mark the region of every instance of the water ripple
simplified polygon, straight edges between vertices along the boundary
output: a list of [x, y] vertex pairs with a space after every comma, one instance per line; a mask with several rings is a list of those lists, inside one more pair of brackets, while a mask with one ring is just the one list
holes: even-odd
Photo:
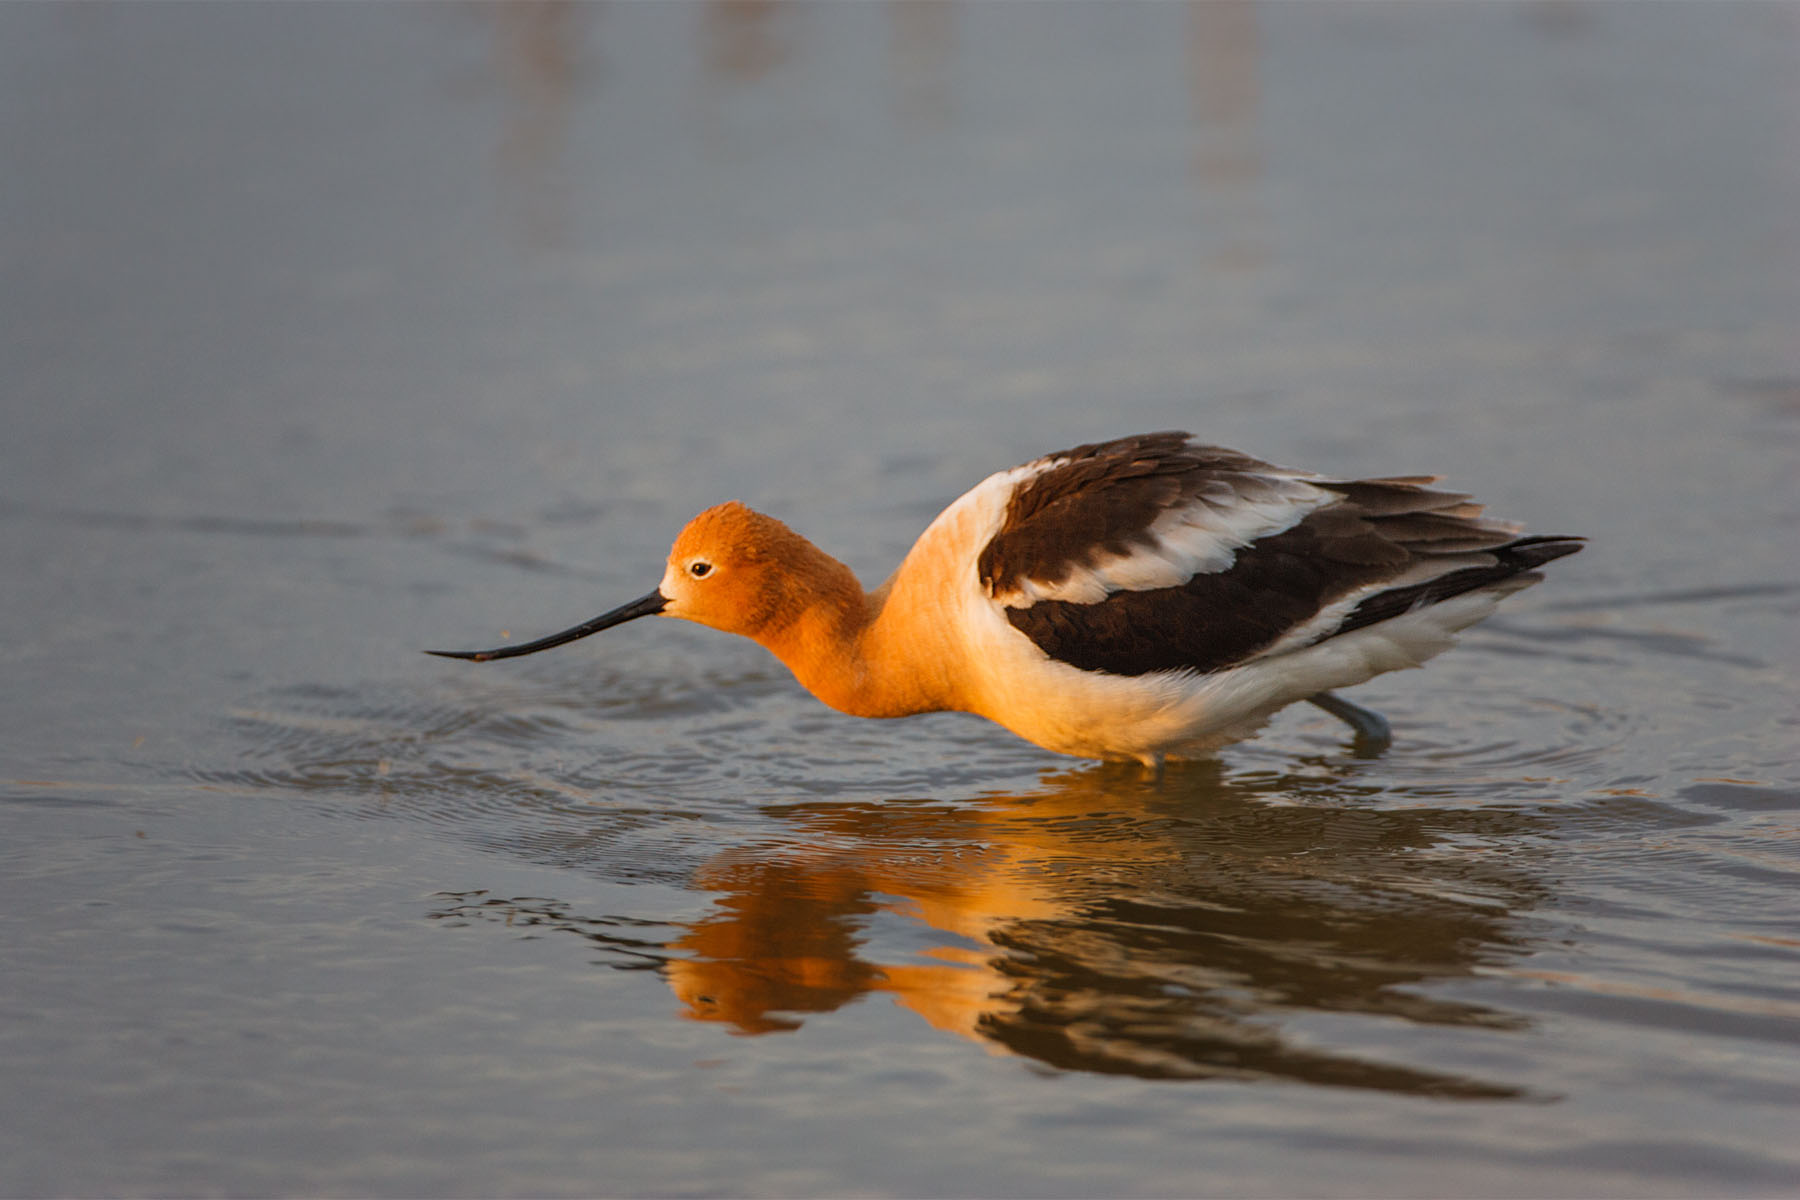
[[[1743, 824], [1793, 822], [1794, 793], [1743, 778], [1703, 778], [1668, 796], [1655, 779], [1618, 770], [1646, 729], [1632, 710], [1593, 699], [1485, 687], [1492, 660], [1473, 654], [1387, 706], [1402, 735], [1382, 758], [1359, 758], [1336, 723], [1306, 708], [1282, 716], [1261, 740], [1151, 776], [1134, 765], [1067, 765], [976, 719], [947, 715], [896, 722], [859, 722], [822, 709], [755, 655], [661, 662], [650, 649], [631, 672], [534, 663], [514, 672], [450, 672], [419, 682], [285, 688], [243, 703], [228, 716], [243, 748], [231, 765], [191, 770], [207, 786], [284, 796], [358, 819], [400, 819], [504, 857], [622, 883], [657, 883], [708, 899], [701, 916], [583, 911], [562, 899], [447, 892], [431, 913], [448, 927], [491, 926], [576, 940], [617, 968], [656, 971], [690, 1017], [750, 1034], [792, 1029], [871, 992], [883, 992], [936, 1028], [1049, 1067], [1165, 1078], [1282, 1079], [1455, 1098], [1541, 1099], [1518, 1083], [1410, 1062], [1403, 1039], [1375, 1051], [1310, 1043], [1284, 1032], [1301, 1013], [1390, 1022], [1513, 1036], [1555, 1006], [1496, 1004], [1497, 992], [1445, 995], [1446, 981], [1511, 980], [1530, 987], [1565, 967], [1539, 950], [1540, 911], [1574, 904], [1599, 950], [1629, 962], [1586, 993], [1614, 1005], [1676, 973], [1687, 947], [1657, 941], [1674, 917], [1717, 942], [1708, 906], [1741, 910], [1792, 870], [1782, 843]], [[1741, 956], [1793, 955], [1774, 924], [1737, 919], [1727, 934]], [[1682, 1005], [1724, 995], [1721, 1013], [1760, 1003], [1739, 988], [1687, 990]], [[1567, 848], [1579, 846], [1581, 888], [1569, 889]], [[1647, 895], [1645, 871], [1668, 881]]]

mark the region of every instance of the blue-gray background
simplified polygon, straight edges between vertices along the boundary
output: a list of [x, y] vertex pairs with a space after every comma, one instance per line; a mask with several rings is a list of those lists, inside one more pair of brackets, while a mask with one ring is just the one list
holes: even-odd
[[[0, 941], [0, 1194], [1657, 1194], [1794, 1192], [1800, 959], [1800, 8], [1775, 4], [767, 4], [0, 5]], [[654, 621], [537, 660], [472, 669], [415, 651], [561, 628], [653, 587], [668, 540], [693, 510], [733, 496], [779, 514], [877, 582], [936, 510], [986, 473], [1081, 440], [1182, 427], [1274, 460], [1343, 474], [1444, 472], [1505, 516], [1595, 541], [1432, 667], [1360, 689], [1399, 729], [1388, 756], [1359, 760], [1317, 712], [1285, 714], [1262, 739], [1159, 781], [1047, 756], [970, 717], [862, 724], [821, 709], [752, 644]]]

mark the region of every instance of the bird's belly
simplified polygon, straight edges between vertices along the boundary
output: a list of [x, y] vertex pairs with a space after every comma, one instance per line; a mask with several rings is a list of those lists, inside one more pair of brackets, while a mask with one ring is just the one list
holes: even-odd
[[1208, 679], [1187, 672], [1128, 677], [1080, 670], [1041, 657], [1022, 671], [1016, 666], [1001, 678], [991, 678], [971, 708], [1029, 741], [1055, 752], [1083, 757], [1154, 762], [1169, 753], [1198, 753], [1212, 747], [1201, 744], [1215, 728], [1233, 724], [1240, 714], [1212, 711]]

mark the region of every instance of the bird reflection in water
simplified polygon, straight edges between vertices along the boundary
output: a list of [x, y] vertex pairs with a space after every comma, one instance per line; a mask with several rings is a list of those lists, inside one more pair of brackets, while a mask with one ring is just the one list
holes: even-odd
[[801, 803], [764, 809], [792, 838], [724, 853], [698, 870], [692, 885], [717, 896], [711, 913], [686, 924], [637, 929], [615, 918], [583, 918], [556, 902], [457, 894], [434, 917], [498, 919], [579, 933], [612, 953], [611, 962], [658, 969], [692, 1019], [721, 1023], [742, 1036], [789, 1031], [871, 993], [884, 993], [937, 1028], [1052, 1068], [1163, 1078], [1279, 1079], [1455, 1098], [1525, 1098], [1518, 1087], [1331, 1051], [1316, 1027], [1302, 1045], [1281, 1027], [1306, 1013], [1496, 1031], [1523, 1027], [1520, 1016], [1432, 995], [1432, 984], [1470, 976], [1521, 952], [1512, 911], [1535, 903], [1543, 887], [1503, 845], [1516, 846], [1536, 830], [1537, 818], [1511, 809], [1355, 807], [1354, 786], [1319, 775], [1227, 777], [1217, 763], [1188, 763], [1156, 785], [1107, 767], [1052, 774], [1041, 792], [960, 802]]

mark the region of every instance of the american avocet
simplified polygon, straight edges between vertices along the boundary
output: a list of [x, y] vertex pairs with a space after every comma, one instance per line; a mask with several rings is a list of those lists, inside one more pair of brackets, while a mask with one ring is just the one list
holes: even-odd
[[891, 717], [938, 711], [975, 712], [1048, 749], [1072, 755], [1160, 764], [1164, 756], [1197, 756], [1255, 732], [1276, 710], [1303, 698], [1348, 721], [1363, 739], [1386, 743], [1386, 721], [1331, 694], [1391, 670], [1419, 665], [1452, 644], [1454, 633], [1488, 616], [1502, 597], [1540, 580], [1533, 568], [1581, 549], [1581, 537], [1522, 537], [1517, 526], [1488, 519], [1467, 495], [1433, 489], [1437, 476], [1346, 480], [1280, 467], [1173, 431], [1084, 445], [992, 475], [954, 502], [928, 526], [889, 581], [867, 594], [849, 569], [779, 521], [732, 501], [701, 512], [676, 537], [658, 590], [573, 628], [529, 643], [489, 650], [433, 653], [477, 662], [535, 653], [640, 617], [661, 613], [751, 637], [774, 653], [817, 699], [852, 716]]

